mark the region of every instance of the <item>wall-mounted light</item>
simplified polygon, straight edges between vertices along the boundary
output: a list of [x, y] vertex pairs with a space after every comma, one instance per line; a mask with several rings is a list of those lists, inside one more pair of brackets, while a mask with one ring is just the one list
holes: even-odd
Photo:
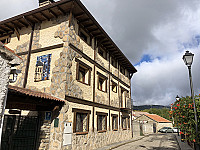
[[13, 69], [12, 68], [10, 74], [12, 75], [12, 79], [9, 79], [9, 82], [12, 83], [16, 82], [18, 74], [21, 73], [21, 70]]

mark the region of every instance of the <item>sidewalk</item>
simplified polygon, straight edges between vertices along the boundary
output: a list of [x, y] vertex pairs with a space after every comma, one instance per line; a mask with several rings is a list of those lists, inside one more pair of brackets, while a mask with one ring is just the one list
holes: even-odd
[[181, 136], [178, 136], [176, 133], [175, 135], [180, 148], [180, 150], [194, 150], [185, 142], [181, 142]]
[[122, 141], [110, 144], [111, 145], [107, 145], [103, 147], [96, 149], [97, 150], [110, 150], [118, 147], [132, 142], [143, 139], [145, 137], [149, 135], [145, 135], [143, 136], [136, 136], [129, 140]]

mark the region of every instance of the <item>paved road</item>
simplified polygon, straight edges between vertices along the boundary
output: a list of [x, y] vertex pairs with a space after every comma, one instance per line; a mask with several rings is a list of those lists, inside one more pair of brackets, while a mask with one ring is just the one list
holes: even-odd
[[179, 150], [179, 147], [177, 142], [176, 139], [175, 135], [168, 133], [166, 134], [153, 134], [138, 141], [132, 142], [119, 147], [114, 149], [115, 150]]

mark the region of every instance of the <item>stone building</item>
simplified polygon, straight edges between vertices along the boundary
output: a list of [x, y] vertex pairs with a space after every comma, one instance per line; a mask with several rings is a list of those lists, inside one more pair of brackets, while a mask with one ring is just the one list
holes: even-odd
[[[36, 103], [34, 107], [29, 104], [32, 109], [16, 105], [12, 107], [8, 105], [6, 114], [13, 113], [12, 108], [16, 108], [20, 111], [26, 111], [19, 114], [36, 116], [40, 114], [40, 127], [36, 137], [36, 144], [38, 149], [48, 149], [52, 150], [69, 149], [95, 149], [111, 143], [128, 139], [132, 137], [131, 128], [131, 79], [133, 75], [137, 70], [134, 67], [103, 29], [80, 1], [81, 0], [61, 0], [57, 2], [46, 0], [40, 0], [40, 7], [33, 10], [8, 19], [0, 22], [0, 40], [8, 47], [14, 50], [24, 61], [16, 68], [22, 71], [15, 83], [10, 84], [10, 95], [11, 99], [13, 92], [18, 94], [19, 103], [31, 102]], [[27, 100], [20, 100], [20, 94], [25, 95]], [[46, 99], [35, 100], [37, 97]], [[60, 104], [64, 101], [63, 105]]]
[[158, 115], [154, 114], [144, 114], [135, 119], [137, 121], [143, 124], [143, 132], [146, 133], [157, 133], [159, 130], [160, 129], [164, 127], [172, 127], [172, 122]]

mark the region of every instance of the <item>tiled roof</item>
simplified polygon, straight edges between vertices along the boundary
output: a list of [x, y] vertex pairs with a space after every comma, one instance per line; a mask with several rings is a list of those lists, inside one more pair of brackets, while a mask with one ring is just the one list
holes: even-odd
[[53, 96], [49, 94], [36, 91], [35, 91], [28, 89], [20, 87], [8, 85], [10, 86], [8, 86], [9, 92], [13, 93], [12, 92], [20, 94], [24, 94], [30, 96], [40, 98], [51, 100], [53, 100], [61, 102], [65, 102], [65, 101]]
[[170, 123], [172, 122], [158, 115], [154, 114], [143, 114], [150, 118], [158, 122], [166, 122]]
[[11, 52], [19, 58], [21, 59], [23, 59], [19, 56], [12, 50], [6, 46], [0, 41], [0, 46], [4, 47], [5, 49]]
[[150, 114], [148, 112], [136, 111], [134, 111], [133, 114], [133, 116], [138, 117], [144, 114]]

